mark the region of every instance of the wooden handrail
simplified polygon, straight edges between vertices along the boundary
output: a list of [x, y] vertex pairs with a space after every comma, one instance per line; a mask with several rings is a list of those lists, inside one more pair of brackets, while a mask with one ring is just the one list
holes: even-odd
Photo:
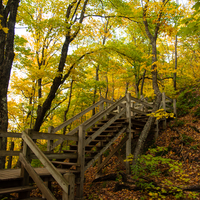
[[52, 130], [53, 134], [54, 133], [60, 130], [70, 124], [74, 121], [82, 116], [96, 107], [105, 102], [103, 101], [105, 100], [101, 100], [97, 102], [86, 109], [80, 113], [70, 119], [66, 121], [62, 124]]
[[87, 145], [93, 140], [107, 128], [115, 121], [121, 116], [125, 113], [125, 109], [122, 109], [124, 110], [120, 110], [122, 111], [116, 115], [112, 118], [100, 128], [88, 138], [85, 142], [85, 146]]
[[98, 121], [108, 114], [118, 106], [125, 100], [126, 100], [126, 97], [124, 97], [122, 98], [116, 102], [108, 108], [106, 110], [102, 111], [102, 112], [99, 116], [92, 118], [92, 121], [91, 119], [84, 122], [83, 124], [84, 124], [86, 129], [87, 129], [97, 122]]
[[95, 155], [93, 159], [88, 163], [87, 164], [84, 168], [84, 172], [85, 171], [94, 163], [96, 159], [106, 151], [110, 146], [121, 134], [125, 132], [127, 128], [125, 127], [121, 129], [115, 136], [115, 137], [111, 139], [107, 145], [103, 147], [97, 155]]
[[138, 99], [131, 96], [131, 100], [134, 100], [135, 102], [143, 104], [144, 106], [153, 108], [154, 105], [150, 104], [149, 103]]
[[[60, 139], [65, 140], [78, 141], [78, 137], [76, 136], [65, 135], [50, 133], [46, 133], [42, 132], [32, 131], [32, 139], [44, 139], [49, 140]], [[0, 131], [0, 137], [7, 137], [18, 138], [22, 138], [22, 133], [16, 133], [10, 132]]]
[[0, 130], [0, 137], [8, 137], [17, 138], [21, 138], [21, 133], [7, 132]]
[[69, 184], [66, 179], [64, 179], [62, 175], [59, 173], [55, 167], [37, 146], [33, 141], [26, 133], [27, 132], [22, 132], [22, 138], [24, 141], [29, 147], [32, 151], [38, 158], [41, 162], [46, 168], [49, 172], [54, 178], [66, 193], [68, 194], [68, 186]]
[[36, 184], [48, 200], [56, 200], [56, 199], [52, 193], [44, 183], [40, 177], [35, 171], [32, 167], [28, 160], [26, 158], [22, 153], [20, 153], [19, 158], [20, 162], [22, 163], [25, 168]]

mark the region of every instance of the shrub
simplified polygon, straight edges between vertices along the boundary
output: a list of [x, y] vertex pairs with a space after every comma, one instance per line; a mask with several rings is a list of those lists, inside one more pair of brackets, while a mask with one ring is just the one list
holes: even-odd
[[[182, 184], [186, 184], [189, 180], [183, 172], [182, 166], [182, 162], [171, 160], [173, 159], [164, 158], [160, 156], [155, 156], [161, 153], [160, 152], [168, 151], [168, 149], [163, 147], [158, 147], [153, 149], [149, 149], [149, 154], [140, 156], [140, 157], [137, 161], [136, 165], [131, 167], [133, 177], [136, 181], [136, 185], [143, 190], [147, 191], [149, 196], [154, 199], [165, 198], [165, 196], [170, 194], [174, 196], [176, 198], [184, 198], [185, 196], [184, 192], [183, 191], [180, 187], [174, 186], [174, 184], [168, 179], [169, 175], [176, 177], [176, 180], [179, 180]], [[161, 175], [163, 179], [159, 185], [154, 180]], [[130, 161], [130, 159], [127, 160]]]
[[189, 113], [191, 108], [195, 107], [200, 101], [200, 97], [195, 93], [195, 89], [194, 88], [192, 89], [187, 89], [180, 94], [177, 100], [177, 107], [178, 115], [181, 116], [185, 115]]

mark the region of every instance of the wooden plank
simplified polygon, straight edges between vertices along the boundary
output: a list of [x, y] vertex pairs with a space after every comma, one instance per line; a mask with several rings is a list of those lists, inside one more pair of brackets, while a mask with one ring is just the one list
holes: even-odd
[[[87, 120], [83, 123], [80, 125], [86, 125], [96, 118], [100, 116], [102, 112], [103, 111], [101, 111], [97, 113], [93, 116]], [[80, 126], [77, 126], [77, 127], [68, 133], [66, 134], [69, 135], [74, 135], [77, 131], [78, 133], [79, 127]]]
[[17, 138], [21, 138], [22, 133], [21, 135], [21, 133], [7, 132], [0, 130], [0, 137], [8, 137]]
[[146, 115], [147, 113], [143, 111], [133, 108], [131, 108], [131, 111], [135, 113], [140, 113], [138, 114]]
[[52, 140], [56, 139], [64, 141], [65, 140], [78, 141], [78, 137], [76, 136], [65, 135], [52, 133], [44, 133], [33, 131], [32, 134], [32, 138], [35, 139], [41, 139]]
[[25, 132], [22, 132], [22, 137], [24, 141], [25, 141], [33, 152], [39, 159], [41, 162], [46, 168], [49, 172], [54, 178], [66, 193], [68, 194], [68, 184], [66, 180], [63, 177], [57, 170], [54, 166], [43, 153], [32, 140]]
[[32, 178], [38, 187], [42, 192], [43, 194], [46, 198], [46, 199], [51, 200], [56, 200], [56, 199], [49, 189], [48, 188], [44, 183], [42, 180], [31, 166], [31, 165], [24, 155], [21, 152], [19, 158], [21, 162]]
[[124, 143], [128, 140], [129, 136], [127, 134], [126, 137], [124, 137], [120, 143], [114, 148], [106, 158], [98, 167], [97, 172], [101, 170], [103, 167], [109, 160], [119, 149], [123, 147]]
[[122, 129], [118, 132], [120, 133], [117, 133], [115, 137], [111, 139], [107, 145], [102, 149], [100, 151], [97, 155], [95, 155], [93, 159], [88, 163], [87, 164], [84, 169], [85, 172], [95, 161], [96, 159], [97, 161], [97, 158], [105, 152], [110, 146], [121, 134], [125, 132], [127, 128], [126, 127]]
[[[111, 104], [113, 104], [116, 103], [112, 101], [104, 98], [103, 97], [105, 103], [106, 102]], [[123, 101], [119, 106], [124, 108], [125, 106], [123, 103]], [[120, 99], [119, 98], [119, 100], [120, 100]]]
[[134, 100], [135, 102], [143, 104], [144, 106], [153, 108], [153, 105], [149, 103], [143, 101], [133, 97], [131, 97], [131, 100]]
[[65, 127], [71, 123], [85, 114], [94, 108], [101, 104], [102, 104], [102, 100], [101, 100], [97, 102], [80, 113], [70, 119], [66, 121], [62, 124], [55, 128], [53, 130], [54, 133], [60, 130]]
[[3, 194], [16, 193], [27, 191], [33, 190], [34, 189], [38, 187], [32, 186], [20, 186], [18, 187], [12, 187], [10, 188], [0, 189], [0, 194]]
[[[45, 156], [49, 159], [65, 159], [69, 158], [72, 159], [76, 159], [77, 158], [77, 154], [73, 153], [44, 153]], [[31, 159], [37, 159], [37, 155], [36, 157], [33, 153], [31, 156]]]
[[93, 134], [89, 137], [88, 138], [85, 142], [85, 146], [87, 145], [99, 135], [107, 128], [115, 121], [122, 115], [125, 113], [125, 109], [123, 109], [123, 110], [112, 118], [100, 128]]
[[[62, 134], [49, 133], [39, 132], [33, 131], [32, 134], [32, 138], [35, 139], [45, 139], [49, 140], [48, 139], [52, 140], [57, 139], [69, 140], [76, 141], [78, 140], [78, 137], [77, 136], [61, 135]], [[17, 138], [21, 138], [22, 133], [7, 132], [3, 131], [0, 130], [0, 137], [8, 137]]]
[[23, 152], [21, 151], [12, 151], [0, 150], [0, 155], [3, 156], [19, 156], [19, 153]]
[[114, 103], [114, 104], [102, 112], [99, 114], [101, 115], [99, 115], [92, 120], [90, 120], [89, 124], [88, 121], [84, 122], [83, 124], [84, 124], [86, 129], [88, 129], [90, 127], [105, 116], [115, 109], [115, 107], [116, 107], [122, 103], [120, 102], [123, 102], [126, 98], [127, 97], [123, 97], [123, 98]]

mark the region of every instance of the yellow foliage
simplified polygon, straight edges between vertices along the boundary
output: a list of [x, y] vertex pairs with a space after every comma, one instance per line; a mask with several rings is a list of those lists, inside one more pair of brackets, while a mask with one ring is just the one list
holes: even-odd
[[154, 117], [158, 120], [164, 118], [170, 118], [168, 117], [173, 118], [174, 117], [174, 113], [167, 113], [164, 109], [160, 109], [155, 112], [153, 112], [149, 114], [147, 114], [147, 116]]

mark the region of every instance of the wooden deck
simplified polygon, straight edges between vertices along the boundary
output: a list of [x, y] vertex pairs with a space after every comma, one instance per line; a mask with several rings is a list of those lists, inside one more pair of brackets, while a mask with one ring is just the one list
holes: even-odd
[[[0, 170], [0, 185], [1, 187], [1, 182], [5, 180], [17, 179], [21, 179], [22, 177], [21, 178], [20, 173], [21, 169], [7, 169], [3, 170]], [[48, 173], [47, 169], [43, 168], [34, 168], [34, 169], [37, 173], [38, 175], [42, 177], [45, 176], [51, 176], [49, 172]], [[70, 170], [64, 169], [59, 169], [58, 167], [58, 171], [62, 174], [66, 173], [66, 172]]]
[[[21, 169], [6, 169], [4, 170], [0, 170], [0, 188], [13, 187], [18, 186], [20, 185], [22, 180], [23, 180], [22, 176], [20, 176], [20, 173]], [[42, 181], [54, 181], [54, 179], [51, 175], [47, 170], [48, 169], [42, 168], [34, 168], [34, 169], [39, 176], [44, 180]], [[65, 169], [56, 169], [62, 174], [66, 174], [64, 173], [69, 172], [69, 170]], [[33, 182], [32, 178], [30, 176], [30, 182]], [[76, 173], [76, 171], [72, 171], [75, 173]]]

